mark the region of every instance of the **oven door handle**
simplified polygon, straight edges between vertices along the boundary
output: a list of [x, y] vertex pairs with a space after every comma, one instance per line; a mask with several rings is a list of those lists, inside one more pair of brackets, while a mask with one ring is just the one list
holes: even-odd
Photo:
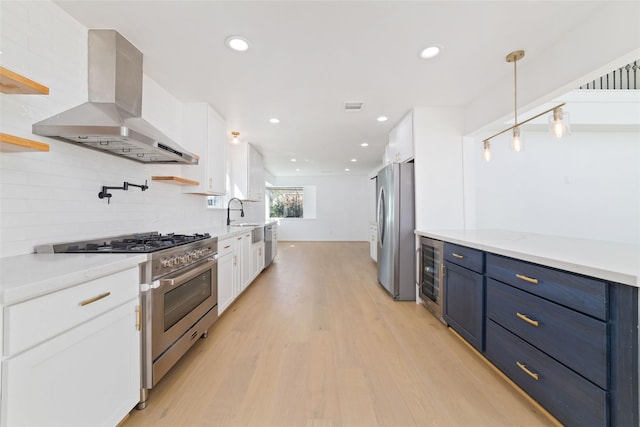
[[174, 277], [160, 279], [160, 287], [169, 286], [173, 286], [186, 282], [191, 279], [196, 277], [216, 264], [217, 260], [214, 258], [207, 258], [204, 264], [194, 268], [189, 268], [187, 272]]

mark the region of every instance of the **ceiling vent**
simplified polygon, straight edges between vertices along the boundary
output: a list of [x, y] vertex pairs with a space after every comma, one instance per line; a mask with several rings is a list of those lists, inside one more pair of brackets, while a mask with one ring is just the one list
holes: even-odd
[[357, 112], [362, 110], [363, 106], [363, 102], [344, 102], [344, 111], [347, 112]]

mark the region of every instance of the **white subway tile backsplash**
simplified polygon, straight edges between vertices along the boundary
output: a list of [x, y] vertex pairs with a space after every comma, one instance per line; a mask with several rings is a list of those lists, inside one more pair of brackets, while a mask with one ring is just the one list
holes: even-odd
[[[5, 30], [3, 30], [3, 36], [0, 40], [0, 46], [4, 52], [8, 43], [10, 43], [15, 46], [24, 49], [28, 49], [28, 35], [18, 30], [23, 26], [27, 26], [26, 22], [19, 19], [15, 19], [9, 20], [5, 18], [5, 13], [2, 13], [0, 20], [0, 24]], [[8, 27], [13, 29], [10, 31], [6, 30]], [[4, 10], [4, 4], [3, 6], [3, 12]]]
[[[87, 30], [52, 2], [3, 2], [0, 39], [3, 53], [0, 57], [2, 65], [50, 87], [50, 96], [0, 95], [1, 132], [49, 143], [49, 153], [0, 153], [0, 257], [31, 253], [36, 245], [149, 231], [172, 232], [204, 232], [224, 223], [224, 211], [206, 209], [206, 197], [181, 194], [181, 187], [150, 180], [152, 175], [180, 175], [180, 167], [169, 165], [146, 165], [53, 139], [33, 135], [30, 128], [33, 123], [87, 101]], [[145, 76], [146, 94], [150, 93], [143, 108], [143, 116], [179, 143], [181, 136], [182, 104], [152, 80]], [[128, 191], [112, 190], [111, 204], [97, 198], [102, 186], [122, 186], [124, 181], [142, 185], [146, 179], [150, 188], [144, 192], [134, 186]]]
[[21, 21], [25, 24], [28, 23], [29, 16], [26, 2], [12, 1], [10, 2], [2, 2], [2, 7], [1, 22], [3, 26], [6, 22], [17, 21]]

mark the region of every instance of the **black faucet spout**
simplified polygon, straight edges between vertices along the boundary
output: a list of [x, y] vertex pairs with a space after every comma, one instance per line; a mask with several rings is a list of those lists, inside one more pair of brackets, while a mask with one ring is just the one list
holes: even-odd
[[[229, 226], [231, 221], [230, 218], [230, 211], [233, 210], [238, 210], [241, 212], [240, 216], [244, 218], [244, 213], [243, 204], [242, 200], [239, 199], [234, 197], [229, 200], [227, 208], [227, 223], [226, 221], [227, 226]], [[233, 201], [236, 200], [240, 203], [241, 207], [240, 209], [230, 209], [231, 202]]]

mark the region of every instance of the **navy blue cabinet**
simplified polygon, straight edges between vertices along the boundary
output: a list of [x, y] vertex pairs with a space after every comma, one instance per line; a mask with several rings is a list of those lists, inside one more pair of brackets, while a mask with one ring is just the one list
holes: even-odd
[[608, 393], [538, 349], [493, 321], [487, 320], [487, 344], [486, 355], [488, 359], [565, 425], [585, 427], [594, 426], [608, 427]]
[[638, 403], [638, 288], [612, 283], [511, 258], [488, 253], [486, 259], [486, 343], [485, 356], [533, 398], [567, 426], [639, 426]]
[[445, 270], [444, 303], [443, 317], [450, 327], [457, 332], [478, 350], [482, 352], [484, 348], [485, 315], [484, 310], [485, 290], [484, 273], [484, 254], [480, 251], [474, 249], [448, 243], [444, 243]]

